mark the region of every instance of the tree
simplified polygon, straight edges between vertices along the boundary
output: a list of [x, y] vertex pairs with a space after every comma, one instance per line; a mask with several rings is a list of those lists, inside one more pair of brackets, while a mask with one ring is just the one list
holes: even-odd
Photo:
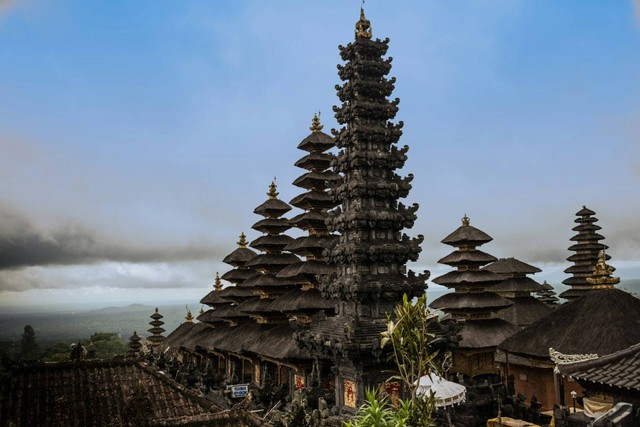
[[26, 359], [28, 360], [37, 358], [39, 354], [40, 350], [39, 344], [36, 339], [35, 331], [31, 325], [26, 325], [23, 332], [22, 337], [21, 343], [20, 354], [21, 359]]
[[434, 427], [435, 397], [432, 392], [428, 395], [418, 395], [418, 386], [420, 377], [429, 373], [438, 371], [436, 360], [438, 352], [433, 350], [433, 345], [436, 340], [436, 336], [428, 331], [428, 326], [437, 316], [428, 309], [426, 295], [422, 295], [415, 302], [411, 302], [405, 294], [401, 303], [397, 305], [392, 316], [388, 316], [387, 330], [381, 334], [381, 348], [391, 345], [389, 360], [393, 361], [397, 368], [397, 373], [391, 379], [402, 381], [409, 392], [409, 399], [402, 401], [399, 409], [395, 410], [389, 404], [386, 397], [379, 398], [373, 391], [367, 391], [367, 399], [351, 422], [345, 423], [345, 427], [366, 427], [370, 426], [391, 427], [411, 426], [416, 427]]

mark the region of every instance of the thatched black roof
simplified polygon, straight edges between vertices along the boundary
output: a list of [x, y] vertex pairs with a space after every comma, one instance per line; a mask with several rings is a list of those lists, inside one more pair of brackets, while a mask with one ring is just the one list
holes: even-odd
[[335, 146], [334, 139], [330, 136], [323, 132], [313, 132], [308, 136], [300, 142], [297, 148], [309, 152], [322, 152], [330, 149]]
[[590, 216], [595, 215], [595, 212], [589, 209], [585, 206], [584, 206], [574, 215], [579, 216]]
[[448, 245], [455, 246], [469, 245], [476, 246], [492, 241], [492, 237], [480, 230], [470, 225], [462, 225], [442, 240], [441, 242]]
[[528, 277], [517, 277], [506, 279], [488, 288], [489, 291], [498, 293], [523, 292], [538, 292], [545, 289], [539, 283], [532, 279]]
[[[329, 266], [325, 261], [313, 260], [302, 261], [283, 268], [277, 275], [278, 278], [294, 278], [299, 276], [303, 276], [313, 278], [316, 276], [321, 275], [329, 274], [335, 270], [335, 267]], [[311, 284], [317, 282], [317, 280], [312, 280]]]
[[273, 311], [270, 307], [273, 301], [272, 299], [264, 299], [258, 297], [250, 299], [242, 303], [237, 306], [237, 310], [243, 313], [250, 314], [260, 314], [269, 313]]
[[249, 279], [258, 275], [259, 273], [251, 269], [240, 268], [230, 270], [222, 275], [221, 278], [222, 279], [235, 284], [239, 284]]
[[[315, 209], [329, 209], [337, 205], [337, 203], [334, 199], [334, 197], [326, 192], [312, 190], [301, 194], [293, 198], [290, 203], [294, 206], [304, 210]], [[291, 219], [291, 223], [295, 225], [299, 220], [302, 214]]]
[[576, 354], [595, 353], [599, 355], [606, 355], [640, 342], [640, 300], [628, 293], [618, 289], [593, 289], [581, 297], [569, 303], [563, 304], [550, 313], [501, 343], [499, 348], [512, 353], [548, 360], [550, 347], [566, 354]]
[[469, 251], [465, 250], [463, 251], [457, 250], [438, 260], [438, 263], [444, 264], [452, 266], [476, 264], [481, 265], [495, 261], [497, 258], [487, 253], [477, 250]]
[[[260, 237], [251, 242], [250, 246], [256, 249], [263, 251], [279, 251], [284, 248], [294, 240], [292, 237], [283, 234], [277, 235], [271, 235], [267, 234]], [[252, 266], [250, 259], [245, 265], [248, 267]]]
[[233, 301], [220, 297], [220, 291], [213, 290], [200, 300], [200, 304], [205, 304], [214, 307], [216, 306], [229, 304]]
[[630, 347], [605, 356], [590, 360], [568, 364], [562, 364], [558, 365], [558, 369], [563, 376], [568, 376], [577, 380], [610, 386], [625, 389], [640, 391], [640, 343]]
[[464, 287], [472, 285], [480, 285], [489, 286], [503, 280], [502, 277], [488, 270], [454, 270], [433, 279], [434, 283], [453, 288], [458, 287]]
[[216, 324], [220, 324], [225, 323], [224, 320], [216, 316], [215, 311], [217, 310], [209, 309], [203, 313], [198, 316], [197, 319], [200, 323], [201, 322], [213, 325]]
[[254, 268], [257, 270], [263, 270], [276, 272], [288, 265], [301, 261], [296, 255], [288, 253], [265, 253], [258, 255], [248, 262], [245, 266]]
[[342, 178], [338, 174], [332, 171], [311, 171], [302, 175], [293, 181], [293, 185], [310, 190], [314, 189], [318, 190], [321, 189], [326, 188], [326, 183], [331, 183], [339, 181]]
[[458, 344], [460, 349], [474, 349], [495, 347], [509, 337], [518, 332], [520, 328], [502, 319], [496, 318], [484, 319], [468, 320], [462, 324], [462, 328], [459, 333], [461, 339]]
[[455, 311], [459, 310], [470, 311], [477, 311], [475, 310], [486, 311], [489, 309], [497, 309], [507, 307], [512, 305], [511, 301], [496, 294], [491, 292], [475, 292], [473, 293], [449, 293], [441, 296], [430, 303], [430, 307], [445, 311]]
[[299, 289], [294, 289], [276, 298], [272, 303], [270, 307], [273, 310], [285, 313], [291, 313], [302, 312], [306, 313], [321, 310], [333, 311], [336, 305], [335, 302], [323, 298], [319, 291], [316, 289], [303, 290]]
[[278, 199], [274, 198], [269, 198], [269, 199], [254, 209], [254, 213], [262, 216], [271, 218], [275, 218], [279, 217], [292, 209], [288, 204]]
[[[259, 324], [251, 322], [232, 328], [233, 332], [221, 335], [219, 340], [214, 343], [215, 349], [222, 351], [228, 351], [232, 353], [240, 354], [244, 353], [255, 343], [260, 340], [260, 336], [264, 332], [274, 328], [274, 325], [268, 324]], [[267, 341], [262, 345], [271, 345], [269, 339], [265, 338], [268, 334], [263, 338]]]
[[515, 325], [522, 327], [528, 326], [543, 317], [549, 314], [553, 309], [543, 302], [532, 296], [523, 296], [508, 299], [514, 304], [498, 312], [497, 317], [507, 321]]
[[536, 267], [514, 258], [502, 258], [482, 268], [491, 271], [497, 274], [505, 275], [526, 274], [533, 274], [543, 271]]
[[324, 170], [329, 168], [332, 160], [335, 156], [333, 154], [327, 153], [313, 152], [298, 160], [294, 165], [300, 168], [309, 170], [313, 169], [320, 170]]
[[[290, 223], [294, 226], [305, 230], [309, 229], [322, 230], [326, 230], [327, 228], [325, 222], [326, 214], [316, 210], [311, 210], [313, 211], [306, 212], [296, 216], [290, 219]], [[307, 209], [310, 207], [306, 207], [302, 206], [296, 206], [302, 209]], [[329, 208], [332, 206], [328, 206], [325, 208]]]
[[295, 326], [289, 323], [278, 325], [263, 332], [254, 340], [246, 345], [246, 350], [254, 353], [274, 359], [282, 360], [293, 359], [309, 359], [313, 356], [306, 350], [300, 348], [294, 336], [296, 330]]
[[223, 259], [222, 261], [235, 267], [242, 267], [245, 263], [256, 255], [256, 252], [248, 248], [244, 247], [239, 247], [232, 252]]
[[210, 328], [207, 324], [201, 323], [185, 322], [169, 334], [162, 343], [162, 347], [167, 347], [178, 348], [184, 346], [195, 335], [202, 331], [203, 329]]
[[244, 284], [241, 286], [230, 286], [226, 287], [220, 291], [220, 296], [226, 299], [234, 300], [234, 301], [252, 297], [255, 295], [253, 288], [245, 287]]
[[253, 229], [262, 233], [266, 233], [277, 234], [284, 232], [290, 229], [291, 225], [288, 219], [284, 218], [266, 218], [255, 223], [252, 227]]

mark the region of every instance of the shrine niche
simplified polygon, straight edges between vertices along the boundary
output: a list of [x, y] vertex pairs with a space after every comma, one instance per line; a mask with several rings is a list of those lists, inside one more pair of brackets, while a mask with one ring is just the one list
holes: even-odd
[[355, 382], [344, 379], [343, 382], [343, 405], [348, 408], [356, 409], [357, 394]]

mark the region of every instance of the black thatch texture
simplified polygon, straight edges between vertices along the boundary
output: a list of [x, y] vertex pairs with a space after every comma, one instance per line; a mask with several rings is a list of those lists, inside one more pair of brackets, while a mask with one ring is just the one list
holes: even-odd
[[474, 311], [478, 310], [483, 311], [488, 311], [488, 309], [497, 309], [507, 307], [512, 305], [511, 301], [496, 294], [491, 292], [480, 292], [476, 293], [449, 293], [441, 296], [430, 303], [430, 307], [445, 311], [451, 310], [452, 311], [462, 310]]
[[236, 301], [236, 300], [248, 298], [254, 296], [254, 290], [248, 287], [245, 287], [243, 283], [243, 286], [229, 286], [225, 288], [220, 291], [220, 296], [224, 298]]
[[341, 180], [341, 176], [332, 171], [311, 171], [302, 175], [295, 180], [294, 179], [293, 185], [310, 190], [315, 189], [317, 190], [326, 188], [326, 183], [333, 183]]
[[502, 319], [496, 318], [486, 319], [469, 320], [463, 323], [459, 334], [462, 339], [458, 343], [460, 349], [474, 349], [494, 347], [509, 337], [518, 332], [520, 328]]
[[163, 342], [163, 347], [172, 347], [176, 348], [180, 346], [180, 343], [183, 338], [187, 336], [197, 323], [186, 322], [181, 324], [169, 334], [167, 336]]
[[569, 303], [560, 306], [547, 315], [501, 343], [499, 348], [512, 353], [548, 360], [550, 347], [566, 354], [576, 354], [595, 353], [599, 355], [606, 355], [640, 342], [640, 300], [626, 292], [615, 289], [597, 289], [589, 291], [583, 296]]
[[56, 427], [69, 426], [93, 426], [158, 425], [185, 426], [218, 425], [214, 420], [219, 418], [220, 409], [205, 399], [156, 371], [137, 362], [127, 361], [87, 361], [80, 364], [68, 362], [23, 367], [5, 373], [0, 385], [0, 418], [2, 424], [19, 427], [46, 426]]
[[480, 230], [470, 225], [463, 225], [447, 236], [441, 242], [448, 245], [457, 246], [469, 245], [474, 246], [479, 246], [493, 240], [491, 236]]
[[332, 160], [335, 156], [329, 153], [313, 152], [303, 157], [297, 161], [294, 165], [300, 168], [310, 170], [324, 170], [329, 168]]
[[461, 287], [477, 285], [489, 286], [504, 279], [500, 276], [487, 270], [454, 270], [431, 280], [435, 283], [449, 287]]
[[254, 268], [258, 270], [274, 271], [276, 272], [288, 265], [301, 261], [298, 257], [292, 254], [286, 253], [274, 254], [266, 253], [258, 255], [248, 262], [245, 266]]
[[558, 368], [563, 376], [568, 376], [575, 379], [625, 389], [640, 391], [640, 343], [630, 347], [596, 359], [568, 364], [559, 364]]
[[329, 274], [335, 270], [335, 267], [328, 266], [326, 262], [317, 260], [308, 260], [296, 263], [286, 267], [280, 271], [277, 275], [278, 278], [292, 278], [303, 275], [304, 276], [315, 276]]
[[256, 276], [260, 274], [255, 271], [250, 269], [240, 268], [230, 270], [222, 275], [221, 278], [222, 279], [232, 283], [238, 284], [243, 282]]
[[262, 299], [258, 297], [246, 301], [242, 303], [237, 306], [237, 310], [243, 313], [250, 314], [260, 314], [269, 313], [273, 311], [270, 307], [273, 301], [272, 299]]
[[[268, 234], [263, 236], [259, 237], [250, 243], [250, 246], [256, 249], [263, 251], [280, 251], [294, 240], [292, 237], [285, 235], [270, 235]], [[245, 264], [248, 268], [252, 265], [250, 260]]]
[[581, 210], [579, 210], [576, 214], [576, 216], [591, 216], [595, 215], [595, 212], [587, 208], [585, 207], [587, 206], [583, 206]]
[[210, 309], [203, 313], [198, 316], [197, 319], [200, 322], [206, 323], [212, 325], [220, 324], [225, 323], [222, 319], [218, 317], [214, 314], [216, 310]]
[[464, 251], [457, 250], [438, 260], [438, 263], [454, 266], [461, 265], [471, 265], [475, 264], [482, 265], [494, 261], [498, 258], [479, 250], [469, 251], [464, 250]]
[[220, 296], [221, 290], [220, 292], [213, 290], [200, 300], [200, 304], [205, 304], [213, 307], [221, 305], [231, 304], [229, 303], [233, 302]]
[[321, 293], [316, 289], [303, 290], [295, 289], [276, 298], [272, 303], [270, 308], [275, 311], [279, 311], [285, 313], [291, 313], [324, 310], [330, 310], [332, 315], [335, 308], [335, 303], [322, 297]]
[[335, 143], [333, 138], [323, 132], [313, 132], [308, 136], [300, 142], [297, 148], [309, 152], [322, 152], [330, 149], [334, 147]]
[[534, 280], [530, 278], [526, 277], [517, 277], [513, 278], [510, 278], [491, 286], [487, 290], [498, 293], [505, 292], [538, 292], [544, 290], [543, 286]]
[[533, 274], [543, 271], [536, 267], [523, 262], [517, 259], [513, 258], [502, 258], [482, 268], [491, 271], [497, 274], [505, 275], [526, 274]]
[[[327, 214], [312, 210], [296, 216], [290, 219], [290, 223], [294, 226], [305, 230], [310, 229], [315, 229], [319, 230], [326, 229], [325, 220]], [[299, 206], [295, 205], [301, 209], [309, 209], [314, 208], [315, 204], [307, 206], [303, 206], [302, 204]], [[327, 209], [334, 206], [333, 202], [330, 206], [322, 207]]]
[[278, 199], [270, 198], [253, 210], [255, 214], [270, 218], [275, 218], [279, 217], [292, 209], [288, 204]]
[[244, 247], [244, 248], [241, 247], [236, 249], [224, 258], [223, 261], [225, 263], [231, 265], [235, 267], [242, 267], [247, 261], [256, 256], [256, 252], [248, 248]]
[[510, 300], [513, 304], [511, 306], [499, 311], [497, 317], [509, 322], [520, 327], [524, 327], [530, 325], [541, 318], [549, 314], [553, 309], [543, 302], [532, 296], [524, 296], [520, 297], [510, 298]]
[[[260, 335], [264, 332], [274, 328], [274, 325], [267, 324], [247, 323], [230, 329], [234, 329], [233, 333], [224, 334], [215, 344], [215, 349], [222, 351], [227, 351], [232, 353], [241, 354], [246, 352], [256, 341], [260, 340]], [[265, 345], [272, 345], [268, 338], [266, 338], [269, 334], [265, 334], [264, 339], [267, 341], [262, 344]]]
[[312, 356], [308, 351], [299, 347], [294, 335], [296, 329], [293, 325], [286, 323], [274, 327], [264, 332], [251, 342], [247, 343], [246, 350], [254, 353], [274, 359], [284, 360], [291, 359], [310, 359]]
[[255, 223], [252, 227], [253, 229], [262, 233], [278, 234], [290, 230], [291, 226], [288, 219], [284, 218], [266, 218]]

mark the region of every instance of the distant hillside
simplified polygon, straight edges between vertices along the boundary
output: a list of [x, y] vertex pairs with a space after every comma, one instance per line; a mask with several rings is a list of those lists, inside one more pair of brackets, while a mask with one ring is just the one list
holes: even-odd
[[[120, 334], [123, 339], [127, 339], [136, 330], [140, 336], [148, 336], [150, 317], [156, 307], [139, 304], [133, 304], [123, 307], [109, 307], [90, 311], [70, 313], [23, 314], [0, 315], [0, 341], [19, 341], [25, 325], [29, 324], [33, 326], [38, 340], [43, 343], [64, 341], [65, 342], [88, 337], [95, 332], [114, 332]], [[184, 305], [175, 305], [171, 306], [159, 306], [159, 312], [164, 316], [163, 320], [166, 324], [162, 327], [167, 330], [166, 335], [184, 321], [185, 309]]]

